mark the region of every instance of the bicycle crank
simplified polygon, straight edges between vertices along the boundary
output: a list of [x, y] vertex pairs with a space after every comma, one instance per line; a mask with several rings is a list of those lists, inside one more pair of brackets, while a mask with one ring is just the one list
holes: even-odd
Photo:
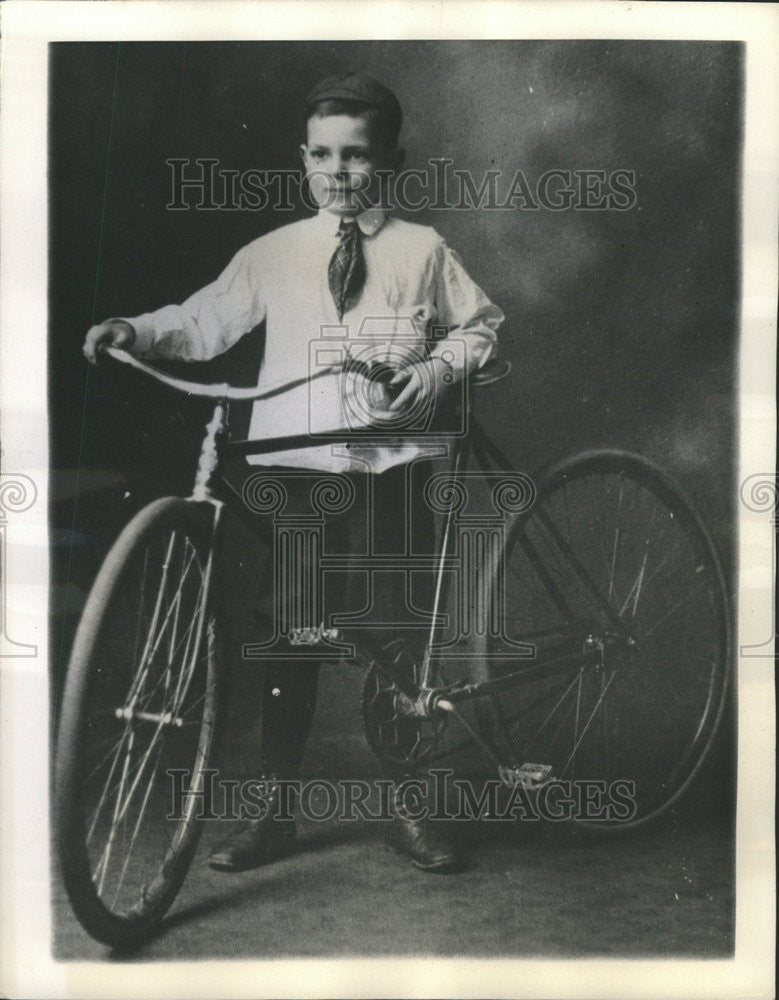
[[[446, 713], [438, 711], [441, 692], [433, 690], [420, 691], [415, 699], [403, 692], [398, 685], [374, 664], [366, 675], [362, 696], [363, 717], [366, 737], [370, 747], [384, 762], [405, 768], [416, 766], [431, 756], [447, 723]], [[416, 685], [417, 666], [410, 663], [409, 678], [412, 686]]]

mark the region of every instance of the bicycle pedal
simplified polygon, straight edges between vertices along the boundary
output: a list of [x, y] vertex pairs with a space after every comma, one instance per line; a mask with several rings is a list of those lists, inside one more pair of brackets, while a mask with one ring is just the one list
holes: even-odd
[[290, 645], [295, 646], [314, 646], [324, 643], [336, 641], [340, 637], [338, 629], [332, 628], [326, 628], [323, 623], [318, 626], [310, 627], [298, 627], [290, 629], [287, 635]]
[[519, 767], [513, 767], [499, 766], [499, 773], [500, 779], [509, 789], [519, 786], [529, 790], [540, 788], [554, 780], [552, 773], [552, 765], [547, 764], [525, 763]]

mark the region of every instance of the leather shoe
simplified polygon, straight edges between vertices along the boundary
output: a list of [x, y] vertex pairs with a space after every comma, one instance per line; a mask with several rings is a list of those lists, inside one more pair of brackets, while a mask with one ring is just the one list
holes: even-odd
[[385, 846], [390, 852], [407, 856], [415, 867], [423, 871], [434, 873], [448, 873], [462, 868], [462, 860], [451, 841], [440, 832], [429, 822], [422, 820], [413, 820], [396, 815], [389, 829], [385, 835]]
[[293, 852], [295, 844], [296, 828], [294, 819], [277, 819], [270, 814], [261, 819], [244, 824], [210, 852], [208, 862], [211, 868], [224, 871], [239, 872], [253, 869], [276, 861]]

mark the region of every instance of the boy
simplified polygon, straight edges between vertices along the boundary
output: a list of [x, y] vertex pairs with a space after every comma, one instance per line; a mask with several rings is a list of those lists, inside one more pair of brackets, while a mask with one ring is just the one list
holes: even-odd
[[[83, 353], [94, 363], [99, 345], [111, 344], [145, 356], [205, 360], [224, 351], [264, 319], [267, 337], [258, 386], [268, 388], [310, 375], [310, 346], [326, 331], [328, 349], [340, 343], [345, 357], [357, 355], [369, 377], [376, 365], [391, 376], [367, 384], [361, 374], [348, 382], [334, 374], [254, 404], [248, 437], [272, 437], [358, 426], [383, 420], [394, 433], [348, 449], [319, 445], [249, 459], [255, 465], [333, 472], [349, 476], [362, 492], [370, 481], [377, 550], [395, 551], [403, 533], [405, 466], [426, 456], [425, 445], [402, 439], [403, 415], [433, 407], [448, 386], [482, 365], [492, 353], [503, 314], [470, 279], [460, 261], [433, 229], [391, 218], [378, 196], [382, 178], [401, 169], [404, 153], [397, 145], [403, 115], [395, 94], [367, 75], [352, 73], [323, 79], [307, 97], [307, 140], [300, 148], [311, 195], [319, 209], [317, 216], [282, 227], [241, 249], [218, 279], [182, 303], [129, 319], [112, 319], [88, 330]], [[263, 758], [275, 778], [289, 780], [298, 774], [313, 713], [317, 671], [308, 663], [267, 665], [263, 703]], [[212, 867], [233, 871], [257, 867], [289, 852], [295, 836], [294, 820], [274, 820], [270, 810], [266, 817], [243, 826], [209, 856]], [[429, 871], [450, 871], [457, 862], [452, 846], [427, 826], [396, 811], [388, 847], [409, 856], [416, 867]], [[433, 538], [433, 517], [420, 495], [408, 498], [417, 533]], [[373, 594], [384, 621], [392, 621], [403, 599], [387, 583]], [[347, 553], [366, 551], [357, 518], [350, 520], [343, 543]], [[450, 337], [431, 342], [432, 324], [450, 329]]]

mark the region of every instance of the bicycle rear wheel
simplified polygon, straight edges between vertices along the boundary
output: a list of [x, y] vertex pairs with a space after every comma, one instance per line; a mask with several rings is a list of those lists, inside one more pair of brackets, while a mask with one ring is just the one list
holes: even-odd
[[[512, 526], [490, 598], [502, 612], [503, 634], [492, 636], [481, 677], [495, 679], [523, 669], [515, 683], [479, 701], [479, 720], [487, 733], [504, 748], [513, 778], [530, 786], [551, 777], [571, 784], [565, 807], [576, 821], [599, 828], [632, 827], [660, 814], [688, 787], [706, 755], [722, 713], [729, 673], [729, 612], [722, 572], [712, 541], [689, 503], [659, 470], [640, 457], [620, 452], [589, 452], [560, 464], [539, 480], [535, 505]], [[529, 660], [512, 655], [511, 641], [531, 644], [536, 652]]]
[[165, 498], [146, 507], [127, 526], [108, 555], [90, 593], [74, 643], [64, 692], [56, 760], [56, 821], [59, 855], [65, 886], [75, 914], [92, 937], [114, 946], [129, 946], [148, 934], [170, 906], [188, 870], [202, 825], [200, 821], [207, 791], [205, 774], [213, 744], [217, 705], [217, 671], [213, 616], [210, 597], [212, 510], [175, 498]]

